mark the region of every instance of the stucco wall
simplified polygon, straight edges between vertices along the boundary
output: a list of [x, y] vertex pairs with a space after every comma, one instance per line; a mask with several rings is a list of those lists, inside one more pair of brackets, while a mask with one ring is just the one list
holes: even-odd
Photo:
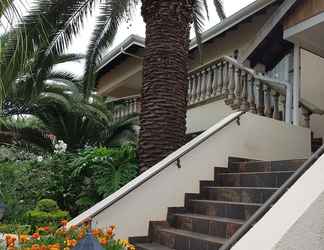
[[[324, 110], [324, 59], [309, 52], [302, 49], [301, 54], [301, 97], [305, 99], [315, 105]], [[314, 115], [311, 118], [311, 129], [315, 134], [316, 137], [324, 137], [324, 116]], [[303, 119], [303, 117], [300, 118]]]
[[[195, 193], [199, 192], [199, 180], [212, 180], [214, 167], [227, 167], [227, 161], [229, 156], [244, 157], [263, 160], [279, 160], [288, 159], [305, 158], [310, 155], [310, 135], [309, 130], [298, 127], [291, 127], [284, 123], [267, 118], [247, 113], [241, 117], [241, 124], [239, 127], [235, 121], [216, 134], [215, 134], [192, 151], [181, 158], [182, 169], [177, 168], [176, 163], [170, 166], [119, 201], [96, 216], [93, 221], [94, 226], [104, 228], [112, 224], [118, 224], [117, 237], [124, 238], [131, 236], [142, 236], [147, 235], [149, 222], [151, 220], [166, 220], [167, 207], [184, 206], [184, 193]], [[88, 217], [95, 208], [90, 209], [78, 217], [71, 221], [71, 224], [79, 222]], [[178, 150], [182, 150], [195, 141], [192, 141]], [[197, 140], [210, 131], [206, 132], [193, 140]], [[221, 126], [224, 122], [224, 120], [214, 126]], [[152, 167], [151, 171], [159, 165]], [[142, 175], [137, 178], [143, 178]]]
[[[237, 29], [225, 32], [224, 36], [219, 36], [207, 43], [203, 44], [203, 53], [202, 55], [203, 63], [206, 63], [219, 57], [223, 55], [228, 55], [232, 56], [235, 50], [244, 51], [251, 41], [254, 41], [255, 35], [264, 24], [278, 6], [274, 6], [269, 8], [267, 12], [257, 16], [253, 17], [252, 21], [243, 23], [239, 25]], [[200, 66], [199, 53], [197, 49], [189, 56], [193, 59], [190, 60], [190, 68], [194, 68]]]
[[324, 249], [324, 188], [324, 156], [322, 156], [284, 195], [269, 211], [236, 245], [231, 250], [283, 250], [317, 250]]
[[233, 113], [233, 111], [230, 106], [226, 105], [224, 101], [220, 100], [218, 101], [207, 104], [202, 105], [192, 108], [187, 111], [187, 133], [190, 133], [203, 131], [209, 128], [219, 121], [223, 118], [232, 113]]
[[324, 250], [324, 192], [322, 192], [318, 198], [313, 202], [307, 210], [297, 221], [289, 230], [275, 247], [275, 250]]

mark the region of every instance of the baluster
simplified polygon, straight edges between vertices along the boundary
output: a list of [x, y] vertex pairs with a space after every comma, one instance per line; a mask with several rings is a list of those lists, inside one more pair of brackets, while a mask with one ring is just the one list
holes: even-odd
[[282, 114], [281, 119], [282, 121], [286, 121], [286, 96], [282, 95], [279, 96], [281, 97], [279, 97], [282, 109]]
[[310, 128], [310, 117], [312, 114], [310, 111], [303, 107], [301, 107], [302, 114], [304, 118], [304, 122], [303, 126], [307, 128]]
[[202, 101], [206, 99], [206, 72], [204, 68], [201, 72], [201, 89], [200, 93], [201, 93], [200, 97], [200, 101]]
[[248, 111], [248, 89], [247, 82], [248, 84], [247, 79], [247, 73], [244, 71], [242, 71], [242, 87], [241, 104], [240, 109], [243, 111]]
[[187, 100], [187, 105], [190, 105], [192, 96], [191, 97], [192, 91], [191, 93], [192, 89], [192, 79], [189, 75], [187, 79], [188, 83]]
[[221, 96], [222, 95], [223, 85], [223, 67], [222, 63], [218, 63], [217, 67], [218, 75], [217, 93], [216, 94], [217, 96]]
[[240, 108], [241, 102], [241, 94], [242, 90], [241, 85], [241, 70], [237, 68], [236, 67], [235, 74], [235, 95], [236, 97], [234, 101], [233, 108], [235, 109]]
[[235, 98], [235, 69], [234, 65], [230, 64], [229, 65], [229, 93], [228, 97], [226, 101], [226, 104], [231, 105], [233, 102]]
[[134, 113], [134, 102], [135, 98], [131, 98], [133, 99], [129, 100], [129, 115], [133, 115]]
[[259, 80], [255, 80], [255, 82], [257, 93], [257, 111], [258, 115], [263, 116], [264, 116], [264, 100], [263, 83]]
[[124, 114], [125, 108], [123, 105], [120, 109], [120, 118], [123, 119], [124, 118]]
[[273, 119], [278, 120], [280, 120], [279, 105], [279, 96], [280, 96], [278, 92], [274, 90], [273, 91], [272, 89], [271, 94], [273, 98], [274, 103], [273, 118]]
[[196, 74], [197, 78], [196, 79], [197, 83], [196, 87], [197, 85], [196, 92], [196, 103], [200, 101], [201, 97], [201, 73], [199, 72]]
[[271, 118], [271, 93], [270, 95], [271, 90], [269, 86], [268, 85], [264, 85], [264, 91], [265, 95], [264, 93], [265, 103], [265, 116]]
[[123, 113], [124, 117], [127, 117], [129, 110], [129, 100], [126, 100], [125, 103], [125, 105], [123, 109], [124, 110]]
[[217, 65], [214, 64], [212, 67], [213, 74], [212, 79], [213, 77], [212, 82], [212, 97], [216, 96], [217, 94], [217, 79], [218, 81], [217, 72]]
[[196, 75], [194, 74], [191, 76], [192, 80], [192, 88], [191, 99], [190, 104], [194, 104], [196, 100], [197, 95], [196, 94], [196, 88], [197, 90], [196, 86], [197, 84], [195, 83], [197, 83], [196, 79]]
[[229, 95], [229, 63], [227, 62], [225, 62], [224, 67], [224, 71], [223, 69], [224, 75], [224, 85], [223, 89], [224, 88], [223, 92], [225, 99], [227, 99]]
[[249, 100], [250, 112], [256, 114], [257, 112], [256, 108], [255, 91], [255, 80], [252, 74], [248, 74], [248, 83], [250, 90]]
[[209, 99], [212, 95], [212, 80], [211, 78], [212, 74], [211, 67], [208, 67], [206, 70], [206, 99]]

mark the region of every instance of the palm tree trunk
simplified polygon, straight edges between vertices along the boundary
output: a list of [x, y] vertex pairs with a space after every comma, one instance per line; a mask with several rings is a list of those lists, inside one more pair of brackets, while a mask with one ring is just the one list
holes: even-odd
[[190, 27], [192, 15], [192, 0], [142, 0], [142, 13], [146, 26], [146, 43], [143, 70], [142, 106], [140, 120], [139, 152], [140, 168], [142, 172], [146, 170], [175, 150], [182, 146], [185, 140], [186, 124], [187, 90], [188, 58]]

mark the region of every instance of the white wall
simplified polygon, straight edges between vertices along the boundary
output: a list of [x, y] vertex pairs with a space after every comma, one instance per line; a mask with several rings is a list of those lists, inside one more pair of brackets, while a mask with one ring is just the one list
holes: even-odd
[[[233, 156], [244, 157], [263, 160], [279, 160], [288, 159], [305, 158], [310, 155], [310, 135], [309, 130], [298, 127], [290, 127], [285, 123], [247, 113], [241, 117], [241, 125], [239, 126], [234, 122], [201, 144], [190, 153], [181, 158], [182, 169], [178, 169], [175, 164], [170, 166], [154, 177], [133, 191], [113, 205], [94, 217], [93, 224], [98, 227], [104, 228], [112, 224], [118, 224], [117, 237], [122, 238], [126, 238], [130, 236], [143, 236], [148, 234], [148, 226], [150, 220], [166, 220], [167, 208], [175, 206], [184, 206], [184, 193], [195, 193], [199, 192], [199, 180], [213, 180], [213, 170], [214, 166], [227, 167], [227, 161], [229, 156]], [[90, 216], [96, 210], [95, 206], [78, 217], [71, 221], [70, 225], [77, 223]], [[191, 143], [205, 136], [211, 130], [209, 130], [178, 150], [181, 151]], [[213, 127], [221, 126], [223, 120]], [[158, 164], [147, 171], [154, 170]], [[136, 183], [137, 179], [132, 182]], [[109, 196], [106, 200], [110, 200]]]
[[274, 250], [317, 250], [324, 249], [324, 159], [324, 155], [287, 191], [287, 192], [251, 230], [231, 249], [234, 250]]
[[226, 103], [222, 100], [218, 101], [216, 101], [211, 103], [198, 106], [191, 108], [187, 111], [187, 133], [191, 133], [196, 132], [203, 131], [209, 128], [222, 119], [233, 112], [233, 111], [230, 106], [225, 104]]
[[[324, 59], [305, 50], [302, 50], [301, 55], [301, 97], [313, 104], [324, 110]], [[311, 118], [311, 129], [314, 133], [316, 137], [324, 137], [324, 116], [312, 115]]]

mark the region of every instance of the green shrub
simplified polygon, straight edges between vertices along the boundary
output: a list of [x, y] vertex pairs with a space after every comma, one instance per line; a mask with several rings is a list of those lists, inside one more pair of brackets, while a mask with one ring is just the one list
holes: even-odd
[[47, 212], [51, 212], [59, 210], [59, 208], [57, 202], [51, 199], [44, 199], [40, 200], [37, 204], [36, 208], [38, 209], [36, 210]]
[[69, 219], [69, 213], [65, 211], [60, 210], [56, 202], [56, 201], [49, 199], [41, 199], [37, 204], [36, 208], [33, 210], [27, 211], [25, 215], [25, 220], [26, 222], [34, 227], [42, 226], [55, 225], [59, 225], [60, 221], [64, 219]]
[[40, 226], [55, 225], [59, 225], [60, 221], [64, 219], [69, 219], [70, 217], [68, 212], [59, 210], [51, 212], [47, 212], [36, 210], [32, 210], [27, 212], [26, 213], [25, 218], [28, 223], [34, 227]]
[[16, 233], [23, 234], [30, 234], [31, 232], [31, 226], [29, 225], [24, 225], [6, 224], [0, 224], [0, 231], [1, 233], [12, 234], [18, 234]]

